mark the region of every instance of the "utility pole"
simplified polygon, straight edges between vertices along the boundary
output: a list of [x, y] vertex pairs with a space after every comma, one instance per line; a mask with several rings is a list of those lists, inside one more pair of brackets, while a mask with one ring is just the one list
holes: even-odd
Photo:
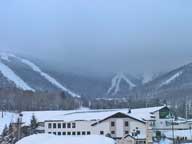
[[187, 121], [188, 118], [188, 99], [187, 101], [188, 97], [186, 97], [185, 103], [186, 101], [185, 106], [185, 117]]
[[4, 112], [2, 108], [2, 119], [4, 116]]
[[172, 118], [172, 132], [173, 144], [175, 144], [175, 140], [174, 127], [174, 118]]

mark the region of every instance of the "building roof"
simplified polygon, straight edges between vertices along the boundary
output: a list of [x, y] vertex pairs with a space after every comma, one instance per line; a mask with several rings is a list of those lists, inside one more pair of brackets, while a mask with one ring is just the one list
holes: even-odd
[[126, 115], [130, 117], [138, 120], [143, 122], [146, 120], [150, 120], [153, 112], [155, 112], [165, 107], [166, 106], [161, 106], [159, 107], [142, 108], [136, 109], [132, 109], [130, 114], [129, 112], [128, 114], [128, 109], [108, 109], [90, 110], [75, 110], [57, 111], [36, 111], [22, 112], [23, 116], [22, 121], [26, 123], [24, 124], [30, 124], [31, 119], [32, 115], [35, 115], [36, 119], [37, 117], [38, 122], [51, 121], [64, 121], [68, 122], [73, 121], [100, 121], [109, 117], [117, 113], [121, 113]]
[[106, 117], [106, 118], [96, 122], [91, 125], [94, 126], [103, 122], [111, 118], [129, 118], [140, 122], [145, 124], [145, 122], [137, 119], [133, 117], [129, 116], [130, 115], [123, 113], [120, 112], [116, 113], [108, 117]]

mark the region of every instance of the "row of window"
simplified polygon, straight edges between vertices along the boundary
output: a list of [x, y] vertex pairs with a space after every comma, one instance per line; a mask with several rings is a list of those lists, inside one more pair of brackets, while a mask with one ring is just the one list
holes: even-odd
[[[64, 128], [76, 128], [76, 124], [74, 123], [48, 123], [48, 128], [50, 129], [54, 128], [53, 129], [59, 128], [57, 129]], [[127, 121], [125, 121], [124, 124], [125, 127], [128, 127], [129, 126], [129, 122]], [[114, 121], [111, 122], [111, 127], [115, 127], [115, 125], [116, 125]]]
[[[129, 126], [129, 122], [127, 121], [125, 121], [124, 124], [125, 127], [128, 127]], [[111, 127], [115, 127], [115, 122], [113, 120], [111, 123]]]
[[76, 128], [76, 124], [74, 123], [48, 123], [48, 128], [50, 129], [54, 128], [53, 129], [59, 128], [57, 129], [66, 128]]
[[[111, 131], [111, 134], [114, 135], [117, 133], [115, 131]], [[100, 131], [100, 135], [104, 135], [104, 131]], [[125, 131], [124, 134], [129, 134], [129, 131]]]
[[86, 131], [79, 132], [81, 131], [77, 132], [48, 132], [49, 134], [60, 135], [75, 135], [73, 136], [78, 135], [91, 135], [91, 132], [90, 131], [84, 132]]
[[[75, 135], [73, 136], [78, 135], [91, 135], [91, 132], [89, 131], [85, 132], [87, 131], [81, 131], [83, 132], [77, 131], [79, 132], [48, 132], [49, 134], [60, 135]], [[100, 131], [100, 135], [104, 135], [105, 134], [104, 131]], [[114, 135], [117, 133], [115, 131], [111, 131], [111, 134]], [[125, 131], [125, 134], [129, 134], [129, 131]]]
[[[111, 134], [114, 135], [117, 133], [115, 131], [111, 131]], [[124, 134], [129, 134], [129, 131], [125, 131]]]

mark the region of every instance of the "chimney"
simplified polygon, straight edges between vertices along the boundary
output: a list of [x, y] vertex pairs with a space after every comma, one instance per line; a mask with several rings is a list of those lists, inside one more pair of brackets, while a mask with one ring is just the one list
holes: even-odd
[[128, 111], [129, 115], [131, 112], [131, 108], [129, 108]]

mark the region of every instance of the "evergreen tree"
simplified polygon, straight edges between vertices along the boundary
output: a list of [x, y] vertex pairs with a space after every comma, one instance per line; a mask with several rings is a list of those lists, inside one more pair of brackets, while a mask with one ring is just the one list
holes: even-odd
[[31, 134], [34, 134], [37, 127], [38, 127], [38, 123], [36, 118], [35, 115], [32, 115], [31, 123], [30, 126], [31, 130]]
[[3, 130], [2, 135], [3, 137], [7, 135], [9, 131], [7, 126], [6, 124]]

